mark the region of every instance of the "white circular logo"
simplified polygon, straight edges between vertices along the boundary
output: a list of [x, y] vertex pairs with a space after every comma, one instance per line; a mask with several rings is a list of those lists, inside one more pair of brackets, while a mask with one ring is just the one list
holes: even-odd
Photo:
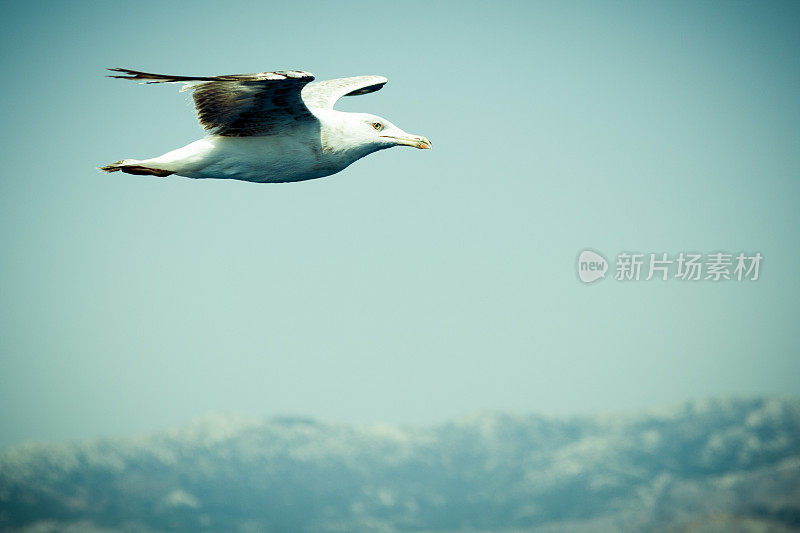
[[578, 270], [578, 275], [581, 281], [585, 283], [590, 283], [600, 279], [604, 278], [608, 268], [608, 262], [603, 256], [591, 250], [585, 250], [580, 253], [577, 266]]

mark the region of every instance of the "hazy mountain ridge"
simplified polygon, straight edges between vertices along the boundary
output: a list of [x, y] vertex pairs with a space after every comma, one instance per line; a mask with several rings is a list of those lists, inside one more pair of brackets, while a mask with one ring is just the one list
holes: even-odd
[[430, 428], [404, 428], [387, 425], [356, 426], [297, 419], [260, 420], [231, 417], [209, 417], [179, 429], [141, 438], [18, 447], [0, 456], [0, 529], [31, 531], [172, 531], [526, 531], [671, 530], [679, 528], [701, 531], [787, 531], [800, 527], [800, 399], [694, 401], [672, 411], [633, 416], [559, 419], [528, 415], [485, 414]]

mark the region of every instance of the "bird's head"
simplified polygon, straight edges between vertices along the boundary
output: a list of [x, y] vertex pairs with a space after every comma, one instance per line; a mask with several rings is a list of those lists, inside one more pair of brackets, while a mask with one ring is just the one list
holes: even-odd
[[348, 133], [357, 139], [361, 143], [370, 145], [376, 150], [398, 146], [409, 146], [421, 149], [432, 149], [432, 143], [426, 137], [409, 134], [382, 117], [365, 113], [349, 113], [348, 122]]

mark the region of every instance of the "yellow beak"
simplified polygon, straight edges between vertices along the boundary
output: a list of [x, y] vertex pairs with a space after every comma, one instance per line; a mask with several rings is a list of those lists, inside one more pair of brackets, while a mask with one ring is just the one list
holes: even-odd
[[400, 145], [412, 146], [421, 149], [432, 149], [432, 144], [430, 140], [423, 136], [410, 135], [407, 137], [381, 136], [383, 137], [393, 139]]

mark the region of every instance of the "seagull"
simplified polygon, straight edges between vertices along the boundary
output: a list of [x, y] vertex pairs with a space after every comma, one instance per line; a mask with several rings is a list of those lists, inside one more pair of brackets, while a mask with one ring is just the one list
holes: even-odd
[[410, 146], [425, 150], [433, 147], [426, 137], [408, 134], [384, 118], [371, 114], [336, 111], [332, 108], [341, 97], [367, 94], [381, 89], [388, 81], [384, 76], [367, 75], [318, 81], [308, 72], [293, 70], [201, 77], [164, 75], [119, 68], [107, 69], [119, 73], [108, 77], [156, 83], [185, 83], [181, 91], [192, 90], [199, 121], [208, 133], [206, 137], [152, 159], [126, 159], [101, 167], [102, 171], [164, 177], [174, 174], [191, 178], [220, 178], [262, 183], [293, 182], [325, 177], [337, 173], [368, 154], [395, 146]]

